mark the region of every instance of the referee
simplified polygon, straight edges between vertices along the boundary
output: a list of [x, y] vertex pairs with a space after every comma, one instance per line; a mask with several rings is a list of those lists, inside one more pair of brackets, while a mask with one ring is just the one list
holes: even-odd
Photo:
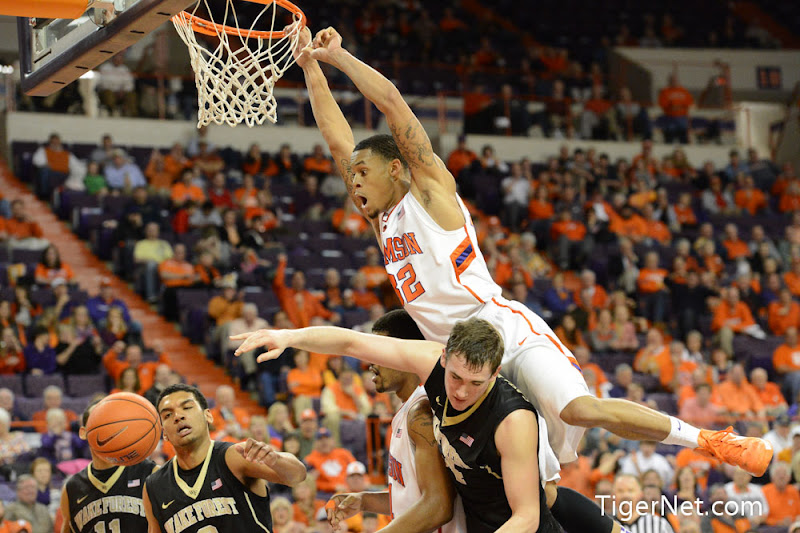
[[621, 474], [616, 477], [614, 484], [615, 509], [618, 518], [624, 527], [632, 533], [675, 533], [669, 521], [664, 517], [648, 513], [640, 514], [637, 509], [637, 505], [642, 499], [642, 487], [638, 478], [628, 474]]

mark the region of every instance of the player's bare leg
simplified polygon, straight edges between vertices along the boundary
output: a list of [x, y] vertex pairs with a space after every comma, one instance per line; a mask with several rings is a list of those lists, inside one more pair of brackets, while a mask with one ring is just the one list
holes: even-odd
[[721, 431], [701, 430], [672, 416], [668, 416], [630, 401], [615, 399], [598, 399], [592, 396], [582, 396], [571, 401], [560, 413], [561, 419], [568, 424], [587, 428], [598, 427], [608, 430], [623, 438], [634, 440], [651, 440], [698, 449], [724, 462], [739, 466], [754, 475], [759, 476], [763, 475], [770, 463], [773, 453], [771, 445], [762, 439], [736, 436], [732, 433], [731, 428]]

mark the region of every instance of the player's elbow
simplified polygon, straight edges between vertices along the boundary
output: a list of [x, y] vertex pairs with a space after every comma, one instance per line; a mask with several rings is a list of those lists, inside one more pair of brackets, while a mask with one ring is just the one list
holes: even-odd
[[404, 107], [406, 103], [397, 87], [393, 83], [389, 82], [386, 91], [380, 101], [375, 103], [376, 107], [385, 115], [389, 116], [391, 113]]
[[530, 511], [526, 511], [517, 515], [519, 518], [518, 524], [520, 533], [535, 533], [539, 528], [539, 513], [538, 509], [531, 509]]
[[438, 493], [437, 496], [431, 497], [431, 495], [422, 495], [424, 501], [429, 502], [428, 508], [425, 513], [420, 513], [429, 518], [429, 523], [425, 525], [431, 529], [435, 529], [450, 522], [453, 518], [454, 514], [453, 503], [452, 499], [449, 500], [443, 497], [436, 497], [445, 495], [445, 493]]

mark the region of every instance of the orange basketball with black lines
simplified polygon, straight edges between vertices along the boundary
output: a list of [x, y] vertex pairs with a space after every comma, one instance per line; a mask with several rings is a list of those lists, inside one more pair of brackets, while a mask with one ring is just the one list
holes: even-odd
[[142, 396], [127, 391], [107, 396], [92, 408], [86, 426], [86, 436], [93, 453], [114, 464], [123, 466], [134, 465], [144, 460], [155, 450], [162, 433], [160, 419], [154, 406]]

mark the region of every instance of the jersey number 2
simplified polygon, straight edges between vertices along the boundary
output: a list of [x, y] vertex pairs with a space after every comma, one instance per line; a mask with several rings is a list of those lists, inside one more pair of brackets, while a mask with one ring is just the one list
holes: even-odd
[[413, 265], [409, 263], [398, 271], [396, 276], [394, 276], [395, 288], [399, 298], [407, 304], [413, 301], [425, 292], [425, 290], [421, 283], [416, 281], [416, 274], [414, 270]]
[[[121, 533], [120, 524], [120, 519], [116, 518], [109, 522], [108, 533]], [[106, 526], [106, 522], [99, 522], [95, 524], [94, 529], [95, 533], [107, 533]]]

